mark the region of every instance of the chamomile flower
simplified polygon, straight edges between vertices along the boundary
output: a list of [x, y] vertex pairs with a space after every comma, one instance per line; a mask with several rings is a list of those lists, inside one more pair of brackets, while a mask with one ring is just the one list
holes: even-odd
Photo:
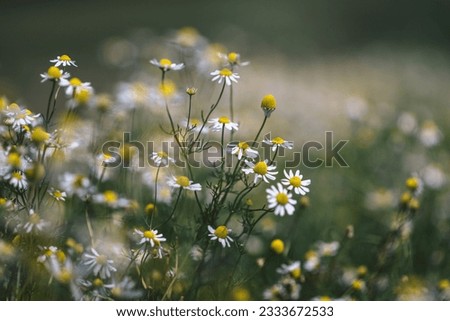
[[55, 68], [56, 67], [59, 67], [60, 65], [64, 67], [68, 66], [72, 66], [77, 67], [74, 60], [72, 60], [69, 56], [64, 54], [65, 55], [58, 56], [54, 59], [50, 60], [50, 62], [54, 63]]
[[211, 124], [210, 127], [213, 131], [221, 131], [223, 127], [228, 130], [238, 130], [238, 123], [232, 122], [231, 121], [228, 117], [224, 116], [221, 117], [212, 119], [208, 122]]
[[89, 271], [92, 271], [95, 276], [98, 276], [103, 279], [110, 278], [112, 273], [118, 270], [113, 266], [114, 262], [105, 255], [99, 254], [94, 248], [90, 248], [90, 253], [85, 253], [83, 256], [83, 264], [86, 265]]
[[208, 225], [208, 231], [211, 233], [207, 235], [210, 236], [212, 241], [216, 240], [221, 243], [221, 244], [224, 248], [228, 246], [229, 247], [231, 246], [229, 242], [233, 242], [233, 240], [229, 235], [229, 234], [232, 230], [223, 225], [219, 226], [215, 229], [212, 226]]
[[61, 82], [61, 86], [67, 86], [65, 92], [67, 96], [71, 96], [75, 97], [77, 93], [78, 95], [84, 92], [92, 92], [93, 89], [90, 82], [82, 82], [79, 78], [75, 77], [72, 77], [69, 81], [65, 80], [66, 81]]
[[214, 70], [216, 71], [210, 73], [211, 76], [213, 76], [212, 81], [217, 81], [220, 85], [224, 79], [225, 81], [226, 85], [230, 86], [233, 82], [237, 83], [237, 79], [241, 78], [240, 77], [237, 73], [232, 72], [229, 68], [224, 68], [220, 70]]
[[155, 164], [156, 166], [161, 167], [167, 166], [170, 163], [174, 163], [175, 161], [173, 158], [169, 157], [169, 156], [166, 152], [162, 151], [158, 152], [154, 152], [151, 154], [151, 158]]
[[44, 82], [48, 80], [58, 82], [61, 84], [67, 82], [67, 78], [71, 75], [67, 72], [62, 71], [62, 70], [55, 66], [52, 66], [48, 68], [48, 70], [44, 73], [40, 74], [41, 78], [42, 78], [41, 82]]
[[249, 64], [249, 62], [248, 61], [242, 62], [240, 58], [240, 54], [236, 52], [229, 52], [228, 54], [220, 53], [218, 54], [221, 59], [228, 65], [232, 67], [237, 66], [245, 66]]
[[120, 197], [119, 196], [115, 191], [111, 190], [107, 190], [102, 193], [94, 195], [92, 200], [96, 203], [103, 204], [111, 208], [127, 208], [130, 203], [130, 201], [124, 198]]
[[270, 146], [272, 146], [272, 151], [274, 151], [278, 148], [283, 147], [281, 148], [292, 149], [293, 147], [293, 142], [284, 140], [282, 137], [276, 137], [272, 139], [268, 138], [266, 138], [262, 141], [266, 144]]
[[40, 114], [34, 114], [28, 109], [22, 108], [17, 104], [13, 103], [7, 107], [5, 114], [6, 118], [4, 122], [7, 126], [11, 126], [15, 131], [21, 131], [24, 126], [32, 125], [36, 123], [38, 118], [40, 117]]
[[23, 228], [26, 233], [30, 233], [34, 231], [42, 231], [48, 224], [45, 220], [41, 219], [40, 215], [37, 213], [32, 209], [29, 211], [29, 215], [26, 223], [23, 224]]
[[164, 58], [159, 60], [155, 59], [150, 60], [150, 62], [151, 64], [156, 66], [165, 72], [172, 70], [176, 71], [184, 68], [184, 63], [180, 63], [178, 64], [174, 63], [170, 60], [166, 58]]
[[98, 160], [100, 165], [104, 167], [114, 166], [117, 165], [117, 158], [112, 155], [108, 153], [102, 153], [97, 156], [97, 160]]
[[269, 94], [264, 96], [261, 102], [261, 108], [263, 109], [265, 116], [266, 117], [270, 117], [271, 113], [277, 108], [277, 103], [275, 97], [271, 94]]
[[47, 192], [57, 201], [64, 202], [67, 196], [66, 192], [58, 190], [59, 189], [49, 188], [51, 189]]
[[317, 269], [320, 265], [320, 257], [316, 251], [311, 250], [305, 253], [305, 262], [303, 266], [306, 271], [311, 272]]
[[245, 162], [248, 167], [242, 169], [243, 172], [248, 175], [249, 174], [254, 174], [254, 184], [257, 184], [258, 182], [261, 178], [267, 183], [269, 183], [269, 179], [271, 180], [275, 180], [275, 175], [279, 172], [275, 171], [276, 167], [275, 165], [268, 165], [268, 161], [266, 160], [255, 163], [245, 160]]
[[196, 118], [190, 118], [189, 123], [188, 125], [188, 120], [186, 119], [182, 121], [182, 126], [184, 127], [188, 127], [189, 132], [190, 131], [199, 132], [201, 128], [203, 133], [207, 133], [209, 130], [209, 128], [205, 126], [204, 126], [202, 130], [202, 122], [200, 119]]
[[310, 191], [308, 187], [311, 183], [311, 179], [303, 179], [303, 175], [301, 175], [299, 170], [296, 170], [295, 174], [291, 169], [288, 173], [285, 169], [284, 174], [286, 178], [283, 178], [281, 181], [282, 184], [286, 186], [288, 190], [293, 190], [297, 194], [304, 195], [308, 192]]
[[231, 145], [231, 154], [236, 155], [237, 155], [238, 159], [240, 160], [243, 156], [252, 159], [254, 159], [258, 157], [258, 151], [250, 147], [250, 145], [246, 142], [240, 142], [235, 145]]
[[167, 182], [167, 183], [170, 187], [177, 188], [182, 188], [187, 190], [196, 191], [200, 191], [202, 188], [200, 184], [198, 183], [194, 183], [193, 185], [193, 181], [189, 180], [189, 178], [185, 176], [172, 176]]
[[277, 183], [277, 187], [273, 186], [266, 190], [267, 194], [268, 206], [270, 209], [274, 208], [274, 214], [277, 215], [283, 216], [287, 213], [288, 215], [292, 215], [295, 211], [294, 205], [298, 202], [292, 198], [292, 194], [288, 193], [288, 191], [279, 183]]
[[27, 189], [28, 187], [28, 182], [24, 173], [21, 171], [16, 170], [9, 174], [4, 177], [9, 181], [10, 186], [11, 185], [18, 190], [23, 191]]
[[299, 279], [301, 275], [301, 263], [300, 261], [296, 261], [290, 264], [282, 264], [281, 267], [276, 270], [279, 273], [285, 275], [287, 274], [291, 276], [295, 279]]
[[149, 243], [152, 248], [156, 246], [156, 247], [160, 247], [160, 243], [166, 241], [166, 238], [163, 237], [163, 234], [158, 234], [158, 230], [153, 230], [153, 229], [142, 231], [135, 229], [135, 234], [139, 235], [141, 238], [138, 244], [144, 244]]
[[336, 241], [330, 242], [325, 242], [319, 241], [317, 244], [318, 254], [325, 257], [328, 256], [328, 257], [336, 255], [340, 247], [340, 243]]

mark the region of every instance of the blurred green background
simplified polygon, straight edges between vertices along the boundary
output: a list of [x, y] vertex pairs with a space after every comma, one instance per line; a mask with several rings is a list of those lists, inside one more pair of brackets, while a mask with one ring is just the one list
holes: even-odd
[[13, 98], [33, 97], [40, 99], [38, 87], [39, 74], [46, 69], [49, 57], [68, 52], [84, 67], [83, 76], [93, 82], [98, 90], [109, 90], [111, 77], [116, 76], [115, 70], [105, 68], [98, 59], [100, 43], [111, 36], [127, 36], [136, 29], [145, 28], [159, 34], [187, 25], [195, 27], [210, 40], [234, 45], [242, 50], [247, 57], [264, 54], [281, 53], [294, 63], [318, 60], [337, 55], [342, 56], [365, 50], [375, 45], [395, 49], [411, 49], [424, 48], [442, 51], [447, 54], [450, 47], [450, 2], [446, 0], [365, 0], [344, 0], [340, 1], [310, 0], [269, 1], [265, 0], [193, 1], [145, 1], [141, 0], [125, 1], [113, 0], [75, 1], [1, 0], [0, 6], [0, 87], [2, 92]]

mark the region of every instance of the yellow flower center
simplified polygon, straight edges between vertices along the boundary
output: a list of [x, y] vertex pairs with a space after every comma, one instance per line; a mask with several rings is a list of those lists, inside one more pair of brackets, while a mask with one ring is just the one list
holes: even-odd
[[253, 169], [253, 170], [256, 174], [265, 175], [266, 175], [268, 171], [267, 164], [263, 161], [259, 161], [261, 162], [256, 163]]
[[368, 270], [368, 268], [364, 265], [362, 265], [357, 268], [357, 273], [359, 276], [363, 276], [367, 274]]
[[286, 205], [288, 203], [289, 199], [287, 195], [288, 194], [282, 193], [278, 193], [276, 197], [277, 203], [281, 205]]
[[321, 301], [331, 301], [331, 297], [327, 296], [322, 296], [318, 299]]
[[295, 279], [299, 279], [301, 275], [301, 269], [302, 268], [298, 267], [294, 269], [290, 272], [290, 273], [293, 278]]
[[299, 176], [293, 176], [293, 177], [289, 179], [290, 186], [291, 185], [295, 187], [300, 187], [302, 183], [302, 181]]
[[65, 268], [64, 267], [58, 275], [57, 278], [60, 282], [65, 283], [67, 283], [71, 281], [73, 275], [72, 275], [71, 271], [70, 271]]
[[222, 124], [226, 124], [230, 123], [230, 119], [228, 117], [224, 116], [223, 116], [219, 118], [218, 121], [218, 122]]
[[441, 290], [445, 290], [450, 288], [450, 280], [448, 279], [441, 279], [438, 284], [439, 289]]
[[414, 191], [415, 190], [418, 188], [419, 184], [419, 180], [415, 177], [411, 177], [407, 179], [405, 185], [406, 183], [406, 187]]
[[163, 151], [161, 151], [157, 153], [157, 156], [161, 158], [168, 158], [168, 154]]
[[364, 281], [357, 279], [352, 282], [352, 288], [357, 291], [359, 291], [363, 289], [364, 285]]
[[104, 192], [103, 195], [106, 203], [113, 203], [117, 202], [118, 198], [118, 194], [115, 192], [111, 190], [108, 190]]
[[228, 231], [227, 227], [222, 225], [217, 227], [214, 232], [215, 236], [217, 236], [219, 238], [223, 239], [227, 238], [228, 232]]
[[175, 93], [176, 89], [175, 83], [169, 80], [165, 80], [164, 84], [161, 83], [159, 86], [159, 89], [162, 95], [167, 97], [172, 95]]
[[155, 208], [155, 204], [151, 203], [148, 203], [145, 208], [145, 212], [148, 214], [152, 214], [154, 212]]
[[162, 67], [170, 67], [170, 66], [172, 63], [172, 61], [166, 58], [164, 58], [160, 60], [159, 63]]
[[70, 79], [70, 85], [74, 87], [77, 87], [81, 85], [82, 83], [80, 79], [76, 77], [74, 77]]
[[7, 199], [5, 198], [0, 198], [0, 206], [2, 206], [6, 205], [7, 201]]
[[41, 143], [43, 143], [49, 139], [50, 138], [50, 134], [45, 131], [42, 127], [37, 127], [32, 131], [31, 138], [34, 142]]
[[49, 249], [47, 249], [44, 254], [44, 256], [49, 257], [53, 255], [53, 251]]
[[108, 260], [107, 258], [108, 257], [104, 255], [100, 255], [96, 257], [96, 263], [100, 265], [106, 265]]
[[60, 263], [64, 263], [66, 259], [65, 253], [63, 251], [59, 250], [56, 253], [57, 258]]
[[282, 254], [284, 252], [285, 246], [283, 241], [279, 239], [276, 239], [272, 241], [270, 246], [273, 251], [277, 254]]
[[67, 61], [71, 61], [71, 58], [67, 55], [64, 55], [60, 56], [59, 60], [69, 62]]
[[317, 257], [317, 253], [315, 251], [311, 250], [310, 250], [306, 252], [305, 255], [306, 260], [309, 260], [314, 258]]
[[227, 57], [229, 62], [233, 64], [237, 63], [239, 58], [239, 54], [235, 52], [230, 52]]
[[232, 74], [232, 71], [227, 68], [222, 68], [224, 69], [220, 70], [219, 75], [220, 73], [220, 76], [224, 77], [228, 77], [232, 76], [233, 72]]
[[178, 178], [177, 176], [176, 183], [182, 187], [188, 187], [190, 185], [190, 181], [188, 177], [184, 176], [179, 176]]
[[22, 180], [23, 177], [21, 173], [17, 171], [16, 171], [11, 174], [12, 178], [13, 178], [17, 180]]
[[249, 149], [249, 144], [245, 142], [240, 142], [238, 145], [239, 149], [246, 150], [248, 147]]
[[152, 241], [155, 237], [155, 236], [154, 232], [150, 230], [146, 230], [143, 235], [144, 237], [148, 239], [152, 239]]
[[47, 73], [49, 77], [55, 79], [59, 79], [62, 75], [62, 73], [60, 69], [54, 66], [52, 66], [48, 68]]
[[73, 186], [77, 188], [82, 188], [84, 184], [85, 177], [82, 175], [77, 175], [73, 183]]
[[280, 145], [284, 143], [286, 141], [282, 138], [280, 137], [276, 137], [272, 139], [272, 143], [275, 144]]
[[91, 95], [90, 96], [90, 91], [86, 89], [81, 89], [83, 90], [80, 90], [75, 93], [75, 97], [74, 97], [77, 102], [81, 103], [85, 103], [89, 100]]
[[261, 103], [261, 107], [264, 109], [268, 109], [272, 110], [276, 108], [277, 102], [276, 104], [276, 100], [274, 96], [270, 94], [264, 96]]
[[21, 166], [21, 159], [19, 154], [17, 153], [10, 153], [8, 156], [8, 162], [11, 166], [16, 167], [16, 168]]
[[233, 299], [237, 301], [249, 301], [251, 297], [250, 293], [246, 288], [238, 287], [233, 290], [232, 295]]
[[103, 286], [104, 283], [103, 282], [100, 278], [96, 278], [92, 283], [94, 287], [99, 287]]
[[34, 214], [31, 214], [29, 218], [29, 222], [34, 225], [38, 224], [40, 221], [40, 216], [36, 213], [32, 213]]
[[195, 118], [194, 118], [190, 120], [190, 125], [193, 127], [198, 127], [200, 124], [200, 120]]

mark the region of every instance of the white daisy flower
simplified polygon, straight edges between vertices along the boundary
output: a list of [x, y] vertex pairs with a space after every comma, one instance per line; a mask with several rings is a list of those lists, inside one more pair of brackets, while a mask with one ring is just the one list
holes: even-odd
[[112, 208], [125, 208], [129, 206], [130, 202], [129, 200], [121, 197], [114, 191], [112, 190], [107, 190], [102, 193], [94, 195], [92, 200], [96, 203], [103, 204]]
[[29, 109], [23, 108], [14, 103], [7, 107], [5, 114], [6, 118], [4, 122], [7, 126], [11, 126], [15, 131], [21, 131], [23, 126], [33, 125], [37, 124], [38, 119], [40, 116], [40, 114], [33, 114]]
[[5, 176], [5, 179], [9, 180], [9, 184], [11, 185], [18, 190], [23, 191], [27, 189], [28, 187], [28, 182], [25, 175], [22, 171], [13, 171], [13, 172]]
[[210, 73], [211, 76], [214, 76], [211, 81], [218, 81], [219, 85], [224, 80], [229, 87], [233, 82], [237, 83], [237, 79], [241, 78], [240, 77], [237, 73], [232, 72], [229, 68], [224, 68], [220, 70], [214, 70], [216, 71]]
[[55, 82], [67, 81], [67, 78], [71, 75], [67, 72], [62, 71], [62, 70], [55, 66], [52, 66], [48, 68], [47, 72], [40, 74], [41, 78], [42, 78], [41, 82], [44, 82], [48, 80], [57, 81]]
[[420, 140], [425, 147], [431, 147], [437, 145], [441, 140], [443, 135], [439, 128], [435, 122], [431, 120], [426, 120], [423, 124], [418, 134]]
[[216, 240], [221, 243], [221, 244], [224, 248], [228, 246], [229, 247], [231, 246], [229, 242], [233, 242], [233, 239], [228, 235], [232, 230], [223, 225], [219, 226], [215, 229], [212, 226], [208, 225], [208, 229], [210, 233], [210, 234], [207, 235], [211, 237], [211, 240]]
[[311, 183], [310, 179], [305, 180], [303, 179], [303, 175], [301, 175], [299, 170], [296, 170], [295, 175], [291, 169], [288, 173], [285, 169], [284, 174], [286, 178], [283, 178], [281, 181], [282, 184], [286, 186], [288, 190], [294, 190], [295, 193], [298, 194], [304, 195], [310, 191], [308, 187]]
[[81, 174], [75, 174], [65, 172], [60, 178], [60, 185], [61, 189], [65, 191], [67, 195], [71, 196], [75, 194], [81, 198], [87, 197], [86, 196], [91, 193], [94, 192], [95, 188], [87, 177]]
[[210, 128], [214, 131], [221, 131], [224, 126], [227, 130], [236, 130], [237, 132], [239, 124], [231, 121], [228, 117], [224, 116], [221, 117], [212, 119], [207, 122], [211, 123]]
[[288, 193], [288, 191], [279, 183], [277, 183], [277, 187], [273, 186], [266, 190], [267, 194], [268, 206], [270, 208], [275, 208], [274, 213], [276, 215], [284, 216], [285, 214], [292, 215], [295, 210], [294, 205], [298, 202], [292, 198], [292, 194]]
[[200, 184], [198, 183], [193, 184], [193, 181], [190, 181], [188, 177], [184, 176], [172, 176], [167, 182], [168, 185], [175, 188], [182, 188], [187, 190], [196, 191], [200, 191], [202, 188]]
[[170, 71], [168, 70], [173, 70], [175, 71], [180, 70], [184, 68], [184, 63], [180, 63], [178, 64], [174, 63], [170, 60], [166, 58], [164, 58], [159, 60], [155, 59], [150, 60], [150, 63], [158, 67], [165, 72]]
[[66, 197], [67, 197], [67, 193], [63, 191], [61, 191], [52, 187], [48, 192], [56, 201], [59, 201], [64, 202]]
[[98, 160], [100, 165], [104, 167], [107, 167], [117, 165], [117, 158], [112, 155], [108, 153], [102, 153], [97, 156], [97, 160]]
[[293, 142], [284, 140], [284, 139], [280, 137], [276, 137], [272, 139], [266, 138], [262, 141], [266, 144], [270, 146], [272, 146], [272, 151], [274, 151], [278, 148], [282, 147], [288, 149], [292, 149], [294, 144]]
[[290, 275], [295, 279], [299, 279], [301, 275], [301, 263], [300, 261], [296, 261], [290, 264], [282, 264], [280, 268], [277, 268], [276, 272], [285, 275], [289, 274]]
[[107, 255], [101, 255], [93, 248], [90, 249], [91, 253], [85, 253], [83, 257], [83, 264], [87, 266], [88, 270], [93, 272], [94, 275], [98, 276], [103, 279], [110, 278], [112, 273], [118, 271], [113, 265], [113, 260], [108, 259]]
[[257, 184], [258, 182], [261, 178], [267, 183], [269, 183], [269, 179], [271, 180], [275, 180], [275, 175], [279, 172], [275, 171], [276, 167], [275, 165], [267, 165], [268, 161], [267, 160], [263, 161], [260, 161], [256, 163], [255, 164], [249, 161], [245, 160], [245, 162], [248, 167], [249, 168], [243, 168], [242, 170], [246, 175], [253, 173], [254, 175], [254, 184]]
[[138, 243], [138, 244], [142, 244], [149, 243], [151, 247], [160, 247], [160, 243], [166, 241], [166, 238], [163, 237], [163, 234], [158, 234], [158, 230], [154, 230], [152, 229], [143, 231], [143, 232], [137, 229], [135, 229], [135, 234], [140, 235], [141, 239]]
[[169, 156], [166, 152], [162, 151], [158, 152], [154, 152], [151, 154], [151, 158], [155, 164], [156, 166], [161, 167], [167, 166], [170, 163], [174, 163], [175, 161], [173, 158], [169, 157]]
[[201, 130], [201, 128], [203, 133], [207, 133], [209, 130], [210, 129], [206, 126], [203, 126], [203, 130], [202, 127], [202, 123], [203, 124], [201, 120], [196, 118], [191, 118], [189, 121], [189, 125], [187, 119], [183, 120], [181, 123], [183, 127], [187, 127], [189, 131], [192, 131], [197, 133]]
[[309, 272], [316, 270], [320, 265], [320, 257], [316, 251], [309, 250], [305, 255], [305, 261], [303, 265], [304, 269]]
[[246, 66], [251, 62], [246, 61], [242, 62], [240, 58], [240, 54], [235, 52], [229, 52], [228, 54], [220, 53], [218, 53], [218, 56], [228, 65], [232, 67], [235, 66]]
[[327, 243], [325, 242], [319, 241], [317, 244], [318, 254], [321, 256], [335, 256], [337, 253], [340, 247], [340, 246], [339, 242], [336, 241]]
[[72, 66], [77, 67], [74, 60], [72, 60], [69, 56], [64, 54], [65, 55], [57, 56], [57, 58], [49, 61], [55, 64], [55, 67], [59, 67], [60, 65], [64, 67], [68, 66]]
[[48, 222], [44, 221], [37, 212], [36, 214], [32, 208], [29, 212], [29, 214], [27, 222], [23, 225], [23, 229], [24, 229], [26, 233], [30, 233], [34, 231], [41, 231], [45, 228], [44, 227], [48, 225]]
[[65, 80], [67, 79], [62, 80], [60, 84], [61, 86], [66, 87], [67, 85], [65, 92], [67, 96], [73, 96], [80, 93], [84, 91], [87, 91], [91, 93], [93, 89], [90, 82], [82, 82], [79, 78], [75, 77], [73, 77], [69, 80]]
[[238, 159], [240, 160], [243, 156], [249, 158], [253, 159], [257, 158], [259, 154], [257, 150], [252, 149], [248, 143], [246, 142], [240, 142], [235, 145], [229, 145], [231, 148], [231, 154], [236, 155], [237, 155]]

